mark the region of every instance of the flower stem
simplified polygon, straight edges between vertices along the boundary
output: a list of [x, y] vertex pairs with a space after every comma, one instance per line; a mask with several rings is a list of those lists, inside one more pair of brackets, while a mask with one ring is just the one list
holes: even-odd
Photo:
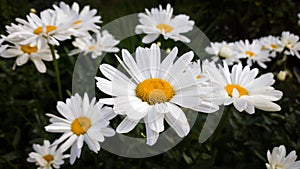
[[59, 97], [60, 100], [62, 100], [62, 91], [61, 82], [59, 69], [57, 59], [55, 55], [55, 53], [54, 46], [50, 44], [48, 44], [50, 48], [53, 59], [53, 64], [56, 76], [57, 85]]

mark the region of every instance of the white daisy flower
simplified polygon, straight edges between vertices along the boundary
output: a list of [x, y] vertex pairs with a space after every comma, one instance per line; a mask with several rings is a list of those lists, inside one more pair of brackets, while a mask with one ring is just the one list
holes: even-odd
[[91, 10], [89, 6], [84, 6], [84, 7], [81, 12], [77, 2], [74, 2], [71, 7], [64, 2], [59, 2], [59, 7], [55, 5], [53, 5], [54, 8], [59, 18], [64, 18], [64, 20], [66, 20], [75, 16], [76, 20], [75, 21], [70, 28], [70, 30], [74, 36], [84, 36], [89, 35], [88, 32], [89, 31], [97, 32], [100, 28], [97, 24], [102, 22], [101, 20], [100, 22], [101, 16], [96, 16], [97, 12], [97, 10], [96, 9], [92, 9]]
[[233, 49], [234, 45], [233, 43], [228, 43], [224, 41], [222, 42], [218, 42], [210, 43], [210, 46], [206, 47], [205, 50], [208, 54], [213, 55], [212, 59], [213, 61], [217, 61], [220, 59], [225, 60], [228, 65], [232, 65], [236, 62], [239, 63], [240, 61], [238, 57], [237, 59], [237, 52]]
[[296, 152], [294, 151], [290, 152], [286, 157], [286, 149], [284, 145], [280, 145], [279, 147], [274, 147], [272, 151], [272, 154], [268, 149], [267, 155], [268, 163], [266, 163], [266, 168], [269, 169], [299, 169], [300, 167], [300, 161], [296, 161], [297, 157]]
[[276, 37], [269, 35], [269, 36], [261, 38], [259, 41], [260, 42], [262, 46], [262, 50], [266, 50], [272, 52], [272, 56], [276, 56], [275, 52], [282, 52], [284, 48], [282, 43], [279, 38], [280, 37]]
[[22, 45], [30, 44], [30, 46], [38, 46], [44, 41], [50, 44], [55, 45], [59, 45], [59, 41], [62, 41], [71, 38], [71, 33], [69, 29], [76, 20], [76, 16], [69, 16], [69, 18], [59, 18], [57, 14], [52, 10], [48, 9], [41, 12], [39, 18], [35, 13], [30, 13], [27, 17], [27, 21], [23, 19], [17, 18], [16, 20], [19, 24], [17, 25], [13, 24], [9, 28], [11, 32], [7, 37], [7, 41], [19, 39], [19, 43]]
[[51, 124], [45, 127], [46, 131], [51, 132], [60, 133], [64, 134], [53, 144], [59, 144], [65, 141], [60, 147], [61, 151], [65, 151], [71, 147], [71, 152], [70, 163], [73, 164], [78, 157], [79, 159], [81, 152], [81, 148], [83, 147], [83, 143], [86, 142], [90, 150], [94, 151], [96, 153], [100, 150], [100, 146], [99, 142], [103, 142], [105, 137], [110, 137], [115, 134], [114, 130], [108, 127], [109, 123], [109, 119], [113, 118], [115, 115], [112, 110], [112, 108], [102, 106], [104, 105], [98, 102], [95, 104], [96, 99], [94, 97], [90, 102], [87, 94], [85, 93], [83, 99], [77, 94], [66, 100], [66, 103], [59, 101], [57, 104], [57, 109], [64, 118], [59, 117], [52, 114], [45, 114], [50, 117]]
[[70, 52], [70, 55], [73, 55], [78, 54], [82, 52], [83, 52], [85, 56], [86, 54], [91, 53], [91, 57], [94, 59], [103, 54], [101, 53], [104, 52], [117, 52], [120, 50], [116, 47], [115, 47], [119, 42], [119, 40], [116, 40], [108, 31], [104, 30], [103, 29], [102, 33], [99, 31], [97, 31], [95, 39], [86, 37], [80, 38], [76, 38], [76, 39], [73, 43], [74, 46], [78, 48], [79, 49], [75, 49]]
[[166, 39], [170, 38], [176, 41], [181, 41], [187, 43], [191, 42], [190, 41], [186, 36], [180, 34], [185, 33], [186, 33], [192, 30], [194, 25], [194, 21], [190, 20], [189, 21], [189, 16], [182, 14], [178, 15], [173, 18], [172, 19], [173, 9], [170, 4], [167, 4], [167, 5], [166, 9], [162, 9], [162, 7], [160, 4], [159, 8], [152, 8], [150, 13], [149, 9], [145, 9], [146, 13], [139, 13], [139, 19], [140, 25], [137, 25], [135, 31], [138, 34], [144, 33], [147, 34], [142, 40], [143, 43], [150, 43], [157, 39], [161, 33], [164, 37]]
[[220, 68], [220, 71], [217, 71], [215, 66], [206, 67], [207, 72], [209, 75], [211, 81], [218, 86], [218, 90], [220, 94], [224, 100], [224, 105], [228, 105], [233, 104], [236, 109], [240, 112], [245, 111], [250, 114], [255, 113], [255, 108], [260, 109], [266, 111], [280, 111], [280, 106], [272, 102], [277, 101], [282, 97], [282, 92], [274, 89], [271, 85], [275, 82], [273, 74], [271, 73], [264, 74], [257, 78], [258, 71], [257, 67], [251, 70], [248, 64], [243, 68], [241, 64], [235, 65], [232, 67], [232, 71], [230, 72], [226, 62], [223, 62], [224, 66]]
[[247, 63], [250, 67], [255, 62], [257, 62], [258, 65], [263, 68], [267, 68], [267, 66], [263, 63], [266, 62], [271, 61], [270, 56], [268, 51], [262, 50], [261, 51], [262, 46], [261, 45], [257, 40], [253, 40], [252, 44], [251, 42], [250, 44], [248, 40], [242, 41], [242, 40], [240, 41], [235, 43], [235, 47], [234, 47], [238, 53], [239, 56], [237, 57], [242, 58], [247, 58]]
[[44, 140], [44, 145], [34, 144], [33, 145], [34, 152], [29, 153], [29, 158], [27, 158], [27, 161], [30, 162], [35, 163], [38, 167], [39, 165], [38, 169], [45, 169], [60, 168], [60, 165], [64, 164], [64, 159], [69, 157], [71, 156], [67, 154], [63, 155], [63, 152], [58, 149], [57, 150], [57, 145], [50, 145], [50, 143], [48, 140]]
[[285, 54], [290, 55], [296, 56], [295, 55], [300, 59], [300, 53], [299, 55], [300, 47], [299, 36], [298, 36], [286, 31], [287, 32], [282, 32], [281, 39], [281, 41], [283, 45], [287, 50], [288, 48], [288, 51], [285, 51]]
[[113, 106], [114, 111], [118, 114], [126, 116], [116, 129], [117, 133], [125, 133], [130, 132], [141, 120], [145, 121], [147, 140], [147, 144], [152, 145], [156, 143], [160, 132], [164, 131], [164, 119], [175, 130], [179, 137], [183, 137], [187, 135], [190, 129], [185, 113], [181, 109], [181, 107], [188, 108], [197, 111], [208, 113], [215, 112], [219, 108], [213, 101], [210, 87], [203, 87], [199, 85], [205, 79], [197, 77], [194, 70], [188, 70], [194, 55], [192, 52], [185, 53], [174, 63], [178, 50], [175, 46], [162, 62], [161, 55], [159, 47], [155, 44], [151, 44], [151, 48], [144, 48], [138, 47], [136, 50], [136, 61], [127, 50], [123, 49], [122, 54], [123, 61], [117, 57], [123, 68], [129, 73], [130, 77], [128, 77], [117, 69], [107, 64], [100, 65], [100, 71], [108, 80], [100, 77], [96, 77], [97, 81], [97, 87], [106, 94], [113, 96], [113, 98], [105, 98], [98, 101]]
[[[37, 70], [41, 73], [45, 73], [47, 69], [43, 61], [52, 61], [53, 59], [51, 52], [48, 45], [47, 44], [43, 44], [39, 46], [30, 46], [29, 44], [25, 45], [14, 44], [14, 46], [9, 46], [7, 49], [0, 53], [1, 56], [5, 58], [11, 58], [16, 57], [15, 65], [14, 65], [13, 69], [17, 66], [21, 66], [28, 62], [28, 60], [31, 60], [34, 64]], [[55, 55], [58, 59], [59, 57], [59, 56], [55, 50]]]

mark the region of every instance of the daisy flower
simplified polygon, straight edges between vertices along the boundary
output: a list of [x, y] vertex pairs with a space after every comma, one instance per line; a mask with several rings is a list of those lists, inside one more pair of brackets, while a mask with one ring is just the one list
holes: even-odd
[[[53, 59], [51, 52], [48, 45], [44, 44], [43, 44], [39, 46], [31, 46], [28, 44], [24, 45], [20, 45], [16, 43], [15, 42], [14, 46], [9, 46], [7, 49], [0, 53], [1, 56], [5, 58], [11, 58], [16, 57], [15, 65], [14, 65], [13, 69], [17, 66], [21, 66], [28, 62], [28, 60], [31, 60], [34, 64], [37, 70], [41, 73], [45, 73], [47, 69], [43, 61], [52, 61]], [[55, 50], [55, 55], [58, 59], [59, 57], [59, 56]]]
[[282, 97], [282, 92], [274, 89], [271, 85], [275, 82], [273, 74], [271, 73], [264, 74], [256, 78], [259, 71], [255, 68], [251, 70], [248, 64], [243, 68], [241, 64], [233, 65], [231, 73], [226, 63], [227, 62], [223, 62], [224, 67], [220, 67], [219, 72], [215, 66], [207, 66], [206, 69], [211, 81], [218, 86], [218, 91], [224, 100], [224, 105], [228, 105], [233, 104], [236, 109], [240, 112], [245, 111], [250, 114], [255, 113], [255, 108], [260, 109], [266, 111], [280, 111], [280, 106], [272, 102], [277, 101]]
[[115, 134], [114, 130], [108, 127], [109, 123], [109, 119], [113, 118], [115, 114], [113, 112], [111, 108], [102, 106], [104, 105], [98, 102], [95, 104], [96, 99], [94, 97], [90, 102], [87, 94], [85, 93], [83, 98], [76, 94], [69, 99], [66, 100], [66, 103], [59, 101], [57, 104], [57, 109], [64, 118], [59, 117], [52, 114], [45, 114], [50, 117], [51, 124], [45, 127], [46, 131], [51, 132], [60, 133], [64, 133], [59, 139], [54, 142], [54, 144], [59, 144], [65, 141], [60, 147], [63, 152], [71, 147], [71, 152], [70, 163], [73, 164], [78, 157], [79, 159], [81, 152], [81, 148], [83, 147], [83, 143], [86, 142], [90, 150], [94, 151], [96, 153], [100, 150], [100, 146], [99, 142], [103, 142], [105, 137], [110, 137]]
[[60, 165], [64, 164], [64, 159], [69, 157], [71, 156], [67, 154], [63, 155], [63, 152], [60, 151], [60, 149], [57, 149], [57, 145], [50, 145], [50, 143], [48, 140], [44, 140], [44, 145], [34, 144], [33, 145], [34, 152], [29, 153], [29, 158], [27, 158], [27, 161], [30, 162], [35, 163], [38, 167], [39, 165], [38, 169], [45, 169], [60, 168]]
[[144, 33], [147, 34], [142, 40], [143, 43], [150, 43], [157, 39], [160, 34], [162, 34], [165, 39], [169, 38], [178, 41], [178, 40], [187, 43], [191, 42], [190, 41], [186, 36], [180, 34], [185, 33], [186, 33], [192, 30], [194, 25], [194, 21], [190, 20], [189, 21], [189, 16], [182, 14], [178, 15], [174, 17], [172, 16], [173, 12], [173, 8], [168, 3], [166, 9], [162, 9], [162, 7], [160, 4], [159, 8], [152, 8], [150, 13], [149, 9], [145, 9], [146, 13], [139, 13], [139, 19], [140, 25], [137, 25], [135, 31], [138, 34]]
[[76, 39], [73, 43], [74, 46], [78, 48], [79, 49], [75, 49], [70, 52], [70, 55], [73, 55], [78, 54], [82, 52], [83, 52], [85, 56], [86, 54], [91, 53], [91, 57], [94, 59], [103, 54], [101, 53], [104, 52], [117, 52], [120, 50], [116, 47], [115, 47], [119, 42], [119, 40], [116, 40], [108, 31], [104, 30], [103, 29], [102, 33], [99, 31], [97, 31], [95, 39], [91, 39], [87, 37], [80, 38], [76, 38]]
[[296, 161], [297, 157], [296, 152], [294, 151], [290, 152], [286, 157], [286, 149], [284, 145], [280, 145], [279, 147], [274, 147], [272, 151], [272, 154], [268, 149], [267, 155], [268, 163], [266, 163], [266, 168], [269, 169], [299, 169], [300, 167], [300, 161]]
[[18, 39], [21, 45], [25, 45], [30, 44], [30, 46], [34, 46], [39, 45], [44, 41], [50, 44], [55, 45], [59, 45], [59, 41], [62, 41], [71, 38], [71, 33], [69, 29], [76, 20], [76, 16], [70, 16], [67, 18], [59, 18], [56, 12], [52, 10], [48, 9], [41, 12], [39, 18], [35, 13], [31, 13], [27, 16], [27, 20], [22, 19], [18, 18], [15, 20], [19, 23], [18, 25], [14, 24], [11, 26], [10, 30], [14, 30], [8, 35], [7, 39], [8, 41]]
[[288, 48], [288, 51], [285, 51], [285, 54], [294, 56], [296, 55], [300, 60], [300, 53], [299, 55], [300, 47], [299, 36], [292, 34], [289, 32], [282, 32], [281, 39], [281, 41], [283, 45], [287, 50]]
[[239, 58], [237, 58], [237, 52], [233, 49], [234, 45], [233, 43], [228, 43], [224, 41], [222, 42], [218, 42], [210, 43], [210, 46], [206, 47], [205, 50], [208, 54], [213, 55], [212, 59], [213, 61], [217, 61], [220, 59], [224, 60], [226, 61], [228, 65], [233, 65], [235, 61], [236, 62], [240, 62]]
[[262, 46], [262, 50], [266, 50], [271, 52], [273, 53], [272, 56], [276, 56], [275, 52], [282, 52], [284, 48], [282, 43], [279, 38], [280, 37], [276, 37], [269, 35], [269, 36], [261, 38], [259, 41], [260, 42]]
[[116, 129], [117, 133], [129, 133], [142, 119], [145, 123], [147, 139], [146, 144], [151, 145], [156, 143], [160, 132], [164, 131], [164, 119], [171, 126], [180, 137], [186, 136], [190, 130], [190, 127], [184, 112], [182, 111], [181, 107], [207, 113], [215, 112], [219, 108], [213, 101], [210, 88], [199, 86], [205, 79], [195, 74], [189, 66], [193, 57], [193, 52], [186, 53], [174, 62], [178, 50], [175, 46], [162, 62], [161, 55], [159, 47], [155, 44], [151, 44], [151, 48], [146, 48], [138, 47], [136, 50], [136, 61], [127, 50], [123, 49], [122, 54], [123, 61], [117, 57], [122, 66], [131, 77], [128, 77], [117, 69], [107, 64], [100, 65], [100, 70], [106, 78], [96, 77], [97, 83], [97, 87], [106, 94], [113, 96], [113, 98], [103, 98], [98, 101], [113, 106], [114, 111], [118, 114], [126, 116]]
[[239, 56], [237, 57], [242, 58], [247, 58], [247, 63], [250, 67], [255, 62], [257, 62], [258, 65], [263, 68], [267, 68], [267, 66], [263, 63], [266, 62], [270, 61], [272, 60], [268, 57], [270, 56], [268, 51], [262, 50], [261, 51], [262, 46], [261, 45], [257, 40], [253, 40], [253, 41], [251, 44], [248, 40], [242, 41], [242, 40], [240, 41], [235, 43], [235, 47], [234, 47], [238, 53]]
[[91, 10], [89, 6], [84, 6], [84, 7], [80, 12], [80, 9], [78, 3], [76, 2], [73, 3], [72, 6], [67, 5], [65, 2], [61, 2], [60, 1], [59, 6], [53, 5], [53, 7], [55, 10], [59, 18], [64, 18], [64, 20], [67, 20], [70, 16], [71, 18], [75, 16], [75, 22], [71, 25], [70, 30], [72, 34], [78, 37], [79, 36], [84, 36], [89, 35], [88, 32], [89, 31], [97, 32], [100, 28], [97, 24], [102, 22], [101, 20], [100, 22], [101, 16], [96, 16], [98, 10], [94, 9]]

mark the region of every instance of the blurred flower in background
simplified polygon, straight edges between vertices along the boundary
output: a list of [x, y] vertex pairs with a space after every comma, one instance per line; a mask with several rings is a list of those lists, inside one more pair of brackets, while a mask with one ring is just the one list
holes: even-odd
[[35, 163], [38, 167], [38, 169], [46, 169], [59, 168], [61, 167], [59, 166], [64, 164], [64, 159], [68, 158], [71, 156], [69, 154], [65, 154], [65, 155], [59, 150], [61, 149], [57, 149], [57, 145], [50, 145], [50, 143], [48, 140], [44, 140], [44, 144], [43, 145], [33, 144], [33, 148], [35, 152], [33, 152], [29, 153], [29, 158], [27, 158], [27, 161], [33, 163]]
[[[16, 43], [12, 46], [9, 45], [7, 49], [3, 51], [0, 55], [5, 58], [11, 58], [16, 57], [16, 60], [13, 69], [17, 66], [21, 66], [28, 62], [28, 60], [31, 60], [34, 64], [37, 70], [41, 73], [45, 73], [47, 69], [43, 61], [52, 61], [53, 59], [51, 52], [48, 45], [43, 42], [39, 46], [21, 45], [20, 45]], [[55, 55], [58, 60], [59, 56], [55, 50]]]
[[76, 39], [72, 44], [79, 49], [77, 49], [72, 50], [69, 54], [71, 55], [75, 55], [78, 54], [82, 52], [84, 55], [91, 54], [91, 57], [94, 59], [101, 55], [102, 55], [103, 52], [111, 52], [115, 53], [119, 51], [119, 48], [115, 47], [119, 42], [119, 40], [116, 40], [108, 31], [104, 30], [102, 32], [98, 31], [96, 33], [95, 38], [84, 37], [80, 38], [76, 38]]
[[300, 161], [296, 161], [297, 157], [296, 153], [295, 151], [291, 151], [287, 156], [286, 153], [286, 149], [284, 145], [280, 145], [279, 147], [274, 147], [271, 153], [268, 149], [267, 155], [268, 163], [266, 163], [266, 165], [267, 169], [299, 169], [300, 167]]
[[194, 21], [190, 20], [189, 21], [189, 16], [183, 14], [177, 15], [173, 18], [173, 9], [169, 3], [166, 8], [167, 9], [162, 9], [162, 7], [160, 4], [159, 8], [152, 8], [150, 12], [148, 9], [145, 9], [146, 13], [140, 13], [139, 15], [139, 19], [140, 25], [137, 25], [135, 31], [138, 35], [143, 33], [147, 34], [142, 40], [143, 43], [150, 43], [157, 39], [161, 33], [162, 36], [163, 34], [164, 39], [172, 39], [175, 41], [181, 41], [187, 43], [191, 42], [190, 41], [186, 36], [180, 34], [182, 33], [186, 33], [192, 30], [194, 25]]

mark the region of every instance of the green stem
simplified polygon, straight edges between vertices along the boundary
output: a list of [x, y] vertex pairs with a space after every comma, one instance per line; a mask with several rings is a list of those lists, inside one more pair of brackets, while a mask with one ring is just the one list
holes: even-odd
[[8, 165], [9, 163], [9, 167], [10, 165], [13, 169], [17, 169], [18, 168], [11, 163], [11, 162], [1, 155], [0, 158], [4, 160]]
[[59, 99], [62, 100], [62, 91], [61, 82], [59, 69], [57, 59], [55, 55], [55, 53], [54, 46], [50, 44], [48, 44], [50, 48], [53, 59], [53, 64], [56, 76], [57, 86], [59, 95]]

